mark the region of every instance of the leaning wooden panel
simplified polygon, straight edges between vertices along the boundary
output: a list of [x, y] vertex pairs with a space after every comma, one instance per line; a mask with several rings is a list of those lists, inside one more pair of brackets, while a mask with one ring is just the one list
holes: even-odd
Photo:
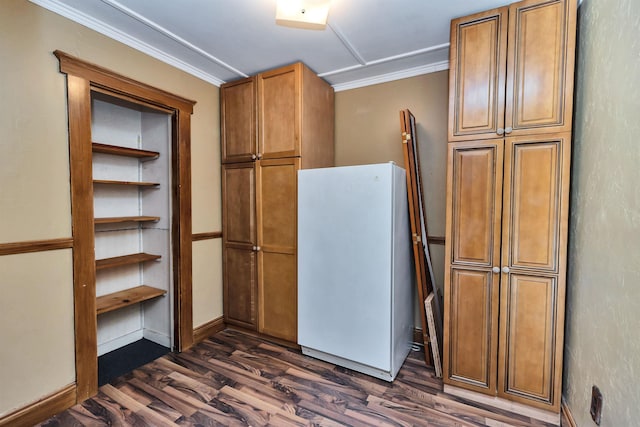
[[451, 35], [449, 89], [449, 141], [476, 139], [495, 138], [502, 134], [504, 126], [504, 107], [506, 50], [507, 46], [507, 8], [503, 7], [465, 17], [451, 20]]
[[[435, 288], [427, 240], [427, 225], [422, 194], [422, 183], [418, 158], [417, 138], [415, 130], [415, 118], [409, 110], [401, 110], [400, 115], [400, 121], [407, 186], [410, 225], [412, 236], [414, 263], [416, 275], [416, 281], [422, 330], [422, 339], [425, 350], [425, 360], [427, 364], [431, 364], [430, 354], [440, 351], [432, 348], [431, 353], [427, 350], [430, 346], [429, 327], [425, 306], [425, 301], [430, 292], [434, 292]], [[439, 305], [439, 300], [436, 295], [435, 302], [435, 323], [438, 327], [434, 336], [441, 336], [441, 317]]]
[[567, 132], [571, 130], [572, 124], [574, 68], [577, 5], [575, 0], [554, 0], [543, 2], [539, 0], [527, 0], [509, 5], [509, 44], [507, 64], [507, 86], [505, 110], [505, 129], [507, 134], [512, 136], [535, 133]]

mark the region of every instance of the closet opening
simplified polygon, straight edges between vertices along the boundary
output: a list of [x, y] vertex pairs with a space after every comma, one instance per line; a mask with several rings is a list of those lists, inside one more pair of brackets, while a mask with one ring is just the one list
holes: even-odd
[[193, 344], [192, 297], [192, 258], [190, 120], [195, 102], [129, 78], [55, 50], [62, 73], [66, 74], [69, 135], [70, 179], [73, 240], [76, 400], [80, 402], [96, 394], [99, 386], [170, 351], [183, 351]]

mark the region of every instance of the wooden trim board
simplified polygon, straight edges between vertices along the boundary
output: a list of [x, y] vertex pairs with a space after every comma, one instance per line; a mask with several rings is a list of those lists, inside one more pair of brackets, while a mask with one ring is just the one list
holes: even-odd
[[486, 395], [445, 384], [443, 390], [445, 393], [460, 397], [471, 401], [480, 403], [530, 417], [548, 423], [555, 425], [560, 426], [560, 413], [556, 413], [532, 407], [527, 405], [488, 395]]
[[[562, 419], [566, 422], [566, 426], [569, 427], [578, 427], [576, 422], [568, 405], [565, 399], [563, 398], [562, 397], [561, 406], [561, 411]], [[560, 423], [564, 426], [565, 424], [564, 422]]]
[[195, 328], [193, 332], [194, 340], [194, 344], [200, 342], [213, 335], [225, 329], [224, 317], [219, 317]]
[[7, 414], [0, 418], [0, 427], [23, 427], [32, 426], [43, 421], [60, 412], [76, 404], [76, 384], [69, 384], [60, 390], [42, 398], [39, 400], [10, 413]]
[[198, 241], [222, 238], [222, 233], [221, 231], [218, 231], [214, 232], [194, 233], [192, 236], [192, 241]]
[[28, 241], [5, 243], [0, 244], [0, 256], [26, 253], [73, 248], [73, 238], [60, 238], [58, 239], [52, 239]]

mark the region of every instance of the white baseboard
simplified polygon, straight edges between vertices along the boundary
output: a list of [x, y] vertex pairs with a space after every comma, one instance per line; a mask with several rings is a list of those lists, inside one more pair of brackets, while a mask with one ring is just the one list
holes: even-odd
[[143, 337], [148, 340], [160, 345], [171, 349], [171, 338], [167, 335], [163, 333], [150, 329], [143, 329]]
[[108, 353], [119, 348], [137, 341], [143, 338], [143, 333], [142, 329], [140, 329], [135, 331], [98, 345], [98, 356]]

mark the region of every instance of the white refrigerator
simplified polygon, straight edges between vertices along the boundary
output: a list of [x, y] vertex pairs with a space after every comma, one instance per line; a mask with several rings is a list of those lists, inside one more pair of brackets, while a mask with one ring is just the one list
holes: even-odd
[[389, 381], [393, 381], [411, 348], [413, 323], [413, 271], [405, 170], [391, 163], [369, 165], [300, 170], [298, 174], [298, 341], [304, 354]]

